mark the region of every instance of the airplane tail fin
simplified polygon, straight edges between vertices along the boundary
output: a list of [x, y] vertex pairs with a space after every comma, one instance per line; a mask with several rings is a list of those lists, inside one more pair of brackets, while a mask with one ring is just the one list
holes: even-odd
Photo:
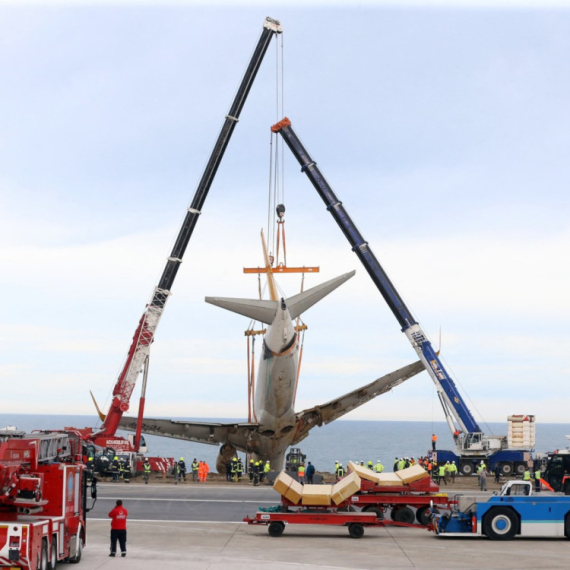
[[349, 279], [355, 275], [355, 270], [330, 280], [314, 287], [302, 293], [296, 295], [286, 300], [291, 318], [295, 319], [319, 301], [337, 288]]
[[[257, 321], [270, 325], [273, 321], [277, 312], [278, 306], [278, 301], [262, 300], [256, 300], [232, 298], [206, 297], [206, 302], [245, 316]], [[353, 276], [356, 271], [352, 271], [314, 287], [304, 292], [290, 298], [285, 301], [292, 319], [296, 318]]]

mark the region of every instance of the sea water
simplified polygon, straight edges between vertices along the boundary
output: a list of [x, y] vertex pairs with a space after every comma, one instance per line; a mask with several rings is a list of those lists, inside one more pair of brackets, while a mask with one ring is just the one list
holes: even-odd
[[[432, 433], [438, 435], [438, 449], [453, 449], [453, 439], [445, 422], [398, 421], [367, 421], [339, 420], [327, 425], [314, 428], [298, 446], [319, 471], [333, 471], [335, 460], [345, 465], [349, 460], [366, 462], [380, 460], [385, 466], [391, 472], [395, 457], [417, 457], [425, 455], [431, 447]], [[51, 429], [95, 427], [100, 424], [97, 416], [59, 415], [0, 414], [0, 428], [14, 426], [23, 431]], [[149, 456], [184, 458], [187, 463], [194, 459], [205, 460], [214, 470], [219, 446], [202, 444], [155, 436], [145, 436]], [[570, 424], [559, 424], [537, 423], [536, 432], [536, 451], [543, 452], [564, 448], [569, 444], [565, 436], [570, 433]], [[504, 435], [506, 431], [506, 423], [487, 423], [483, 429], [487, 434]], [[228, 419], [194, 418], [194, 421], [225, 422], [244, 422], [234, 418]], [[172, 418], [180, 421], [191, 418]]]

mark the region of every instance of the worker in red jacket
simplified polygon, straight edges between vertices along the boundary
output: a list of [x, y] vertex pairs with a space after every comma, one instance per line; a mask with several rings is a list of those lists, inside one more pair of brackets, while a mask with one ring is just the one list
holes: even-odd
[[122, 500], [117, 500], [115, 508], [107, 515], [112, 519], [111, 524], [111, 532], [110, 539], [111, 537], [110, 557], [115, 557], [117, 541], [118, 539], [121, 550], [121, 556], [126, 557], [127, 523], [128, 512], [122, 505]]

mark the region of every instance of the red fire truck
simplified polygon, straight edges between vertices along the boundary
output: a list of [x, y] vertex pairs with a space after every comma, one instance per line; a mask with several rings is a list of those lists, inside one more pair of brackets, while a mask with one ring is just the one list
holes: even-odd
[[[86, 538], [86, 497], [88, 473], [82, 461], [81, 440], [64, 432], [44, 432], [27, 434], [23, 432], [0, 430], [0, 568], [39, 570], [54, 570], [60, 560], [78, 564]], [[91, 478], [91, 498], [96, 501], [96, 480]]]

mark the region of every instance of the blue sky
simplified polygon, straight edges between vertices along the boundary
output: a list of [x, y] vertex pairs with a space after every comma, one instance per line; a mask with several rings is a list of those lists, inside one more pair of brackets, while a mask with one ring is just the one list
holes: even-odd
[[[126, 2], [94, 5], [88, 2], [0, 3], [0, 285], [5, 303], [0, 320], [2, 393], [0, 412], [91, 413], [90, 388], [103, 404], [109, 395], [145, 305], [158, 278], [267, 14], [282, 21], [284, 29], [285, 112], [421, 325], [436, 343], [442, 327], [442, 356], [470, 403], [487, 421], [503, 421], [512, 413], [535, 413], [539, 421], [567, 421], [570, 268], [569, 177], [570, 12], [564, 3], [503, 2], [476, 10], [471, 2], [369, 2], [325, 6], [320, 2], [225, 4]], [[275, 105], [276, 45], [272, 44], [243, 112], [187, 252], [153, 346], [147, 408], [149, 415], [243, 417], [246, 413], [245, 319], [204, 303], [205, 295], [256, 297], [256, 277], [242, 275], [243, 266], [260, 264], [259, 230], [267, 221], [270, 125], [282, 117]], [[356, 268], [357, 276], [306, 314], [307, 334], [297, 409], [323, 403], [414, 360], [414, 353], [397, 323], [293, 158], [285, 155], [285, 194], [289, 264], [320, 265], [322, 275], [310, 277], [307, 287]], [[424, 373], [348, 416], [354, 419], [443, 420], [430, 378]], [[297, 293], [300, 281], [293, 277], [280, 283], [287, 294]]]

